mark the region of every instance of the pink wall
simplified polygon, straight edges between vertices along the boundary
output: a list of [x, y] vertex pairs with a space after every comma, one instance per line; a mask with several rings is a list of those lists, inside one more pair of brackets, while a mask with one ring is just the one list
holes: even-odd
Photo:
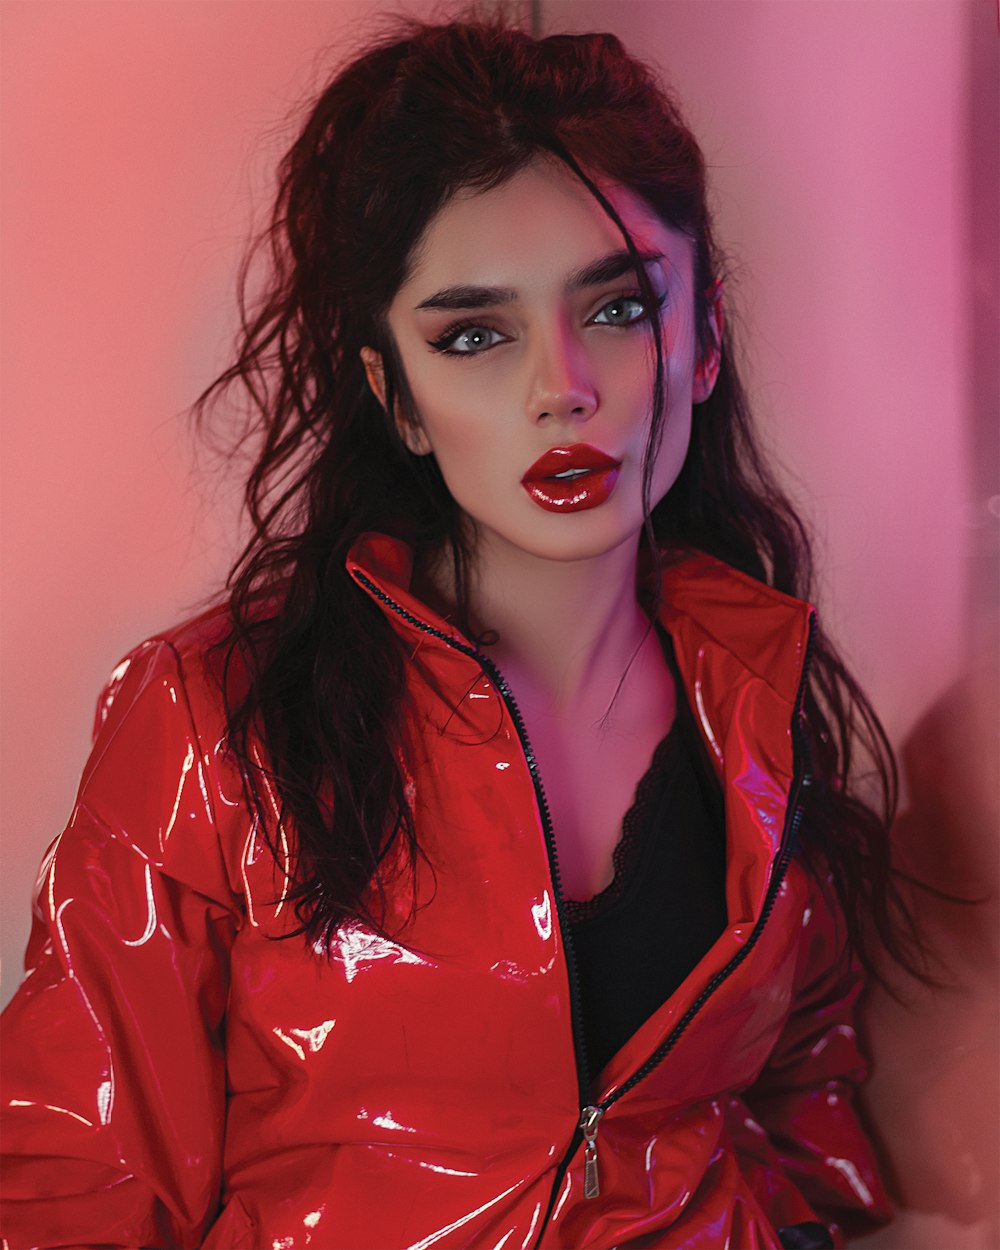
[[[822, 540], [824, 609], [906, 758], [916, 804], [903, 827], [917, 861], [951, 884], [995, 880], [994, 716], [967, 643], [983, 635], [993, 551], [981, 505], [991, 444], [973, 447], [973, 434], [996, 430], [988, 384], [997, 296], [989, 249], [974, 267], [972, 229], [995, 221], [995, 18], [990, 0], [544, 0], [546, 29], [611, 28], [667, 69], [707, 150], [717, 191], [721, 237], [732, 245], [755, 399], [763, 421]], [[351, 42], [357, 21], [390, 6], [357, 0], [5, 0], [2, 11], [2, 452], [3, 914], [4, 998], [18, 979], [30, 882], [43, 847], [66, 819], [87, 744], [93, 700], [110, 666], [134, 641], [188, 611], [217, 584], [234, 547], [232, 474], [193, 450], [183, 411], [224, 357], [234, 268], [254, 200], [262, 207], [283, 119], [332, 58], [316, 51]], [[915, 1017], [874, 1002], [871, 1027], [881, 1065], [872, 1100], [910, 1208], [899, 1226], [872, 1246], [994, 1246], [984, 1194], [993, 1160], [994, 1122], [967, 1109], [993, 1105], [995, 1001], [979, 987], [995, 982], [995, 913], [981, 908], [970, 921], [927, 908], [967, 968], [948, 996], [924, 997]], [[933, 858], [944, 829], [953, 855]], [[973, 580], [973, 559], [990, 570]]]

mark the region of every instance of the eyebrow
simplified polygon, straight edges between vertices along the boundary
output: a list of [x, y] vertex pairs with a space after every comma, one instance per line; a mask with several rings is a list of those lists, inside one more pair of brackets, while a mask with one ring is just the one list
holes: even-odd
[[[516, 302], [519, 294], [514, 288], [467, 285], [457, 285], [437, 291], [416, 305], [417, 310], [449, 311], [500, 306]], [[577, 291], [604, 284], [634, 272], [634, 261], [627, 249], [620, 249], [571, 273], [567, 286], [570, 291]], [[661, 260], [664, 254], [656, 252], [640, 252], [638, 258], [643, 267]]]

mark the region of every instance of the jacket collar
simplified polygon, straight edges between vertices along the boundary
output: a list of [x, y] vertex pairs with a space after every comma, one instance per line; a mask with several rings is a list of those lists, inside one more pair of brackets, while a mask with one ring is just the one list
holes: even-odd
[[747, 671], [768, 684], [782, 700], [792, 705], [797, 701], [816, 613], [811, 605], [787, 595], [704, 553], [694, 552], [663, 573], [660, 619], [672, 636], [681, 666], [689, 670], [702, 649], [711, 648], [726, 652]]
[[[788, 817], [789, 798], [795, 787], [796, 762], [791, 730], [800, 702], [813, 623], [813, 608], [737, 571], [710, 556], [695, 552], [664, 570], [659, 618], [672, 639], [679, 673], [704, 742], [725, 790], [728, 839], [727, 904], [731, 922], [749, 922], [759, 914]], [[413, 640], [415, 649], [436, 645], [451, 653], [446, 667], [479, 663], [475, 644], [411, 593], [412, 551], [403, 541], [379, 534], [365, 534], [352, 548], [347, 564], [351, 576], [384, 608], [399, 631]], [[468, 693], [468, 672], [452, 688]]]
[[[693, 674], [703, 649], [725, 651], [743, 668], [766, 682], [784, 702], [795, 704], [812, 627], [813, 607], [782, 593], [701, 552], [693, 552], [663, 571], [659, 619], [672, 637], [682, 675]], [[352, 547], [346, 563], [351, 577], [388, 610], [402, 609], [408, 628], [423, 628], [444, 643], [475, 651], [475, 645], [463, 633], [412, 593], [413, 550], [404, 540], [371, 531], [361, 535]]]
[[411, 591], [414, 557], [412, 548], [401, 539], [375, 532], [366, 532], [356, 540], [348, 555], [346, 566], [351, 577], [388, 612], [392, 613], [397, 627], [409, 632], [415, 628], [422, 629], [431, 638], [468, 652], [475, 650], [474, 644], [451, 622], [442, 617]]

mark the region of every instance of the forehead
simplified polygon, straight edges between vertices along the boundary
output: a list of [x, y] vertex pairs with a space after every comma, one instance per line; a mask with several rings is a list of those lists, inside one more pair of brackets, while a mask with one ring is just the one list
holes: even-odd
[[[622, 233], [588, 189], [560, 161], [539, 159], [500, 185], [485, 191], [460, 190], [432, 218], [417, 247], [401, 295], [417, 294], [421, 287], [464, 282], [523, 288], [561, 280], [566, 274], [623, 247]], [[688, 236], [666, 225], [640, 196], [625, 187], [597, 182], [612, 204], [640, 252], [663, 253], [666, 266], [690, 277], [694, 249]]]

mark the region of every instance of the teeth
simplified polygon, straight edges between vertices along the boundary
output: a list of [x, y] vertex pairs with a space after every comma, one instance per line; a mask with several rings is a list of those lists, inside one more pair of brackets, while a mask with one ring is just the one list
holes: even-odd
[[551, 476], [558, 480], [566, 480], [575, 478], [590, 472], [590, 469], [580, 468], [566, 470]]

